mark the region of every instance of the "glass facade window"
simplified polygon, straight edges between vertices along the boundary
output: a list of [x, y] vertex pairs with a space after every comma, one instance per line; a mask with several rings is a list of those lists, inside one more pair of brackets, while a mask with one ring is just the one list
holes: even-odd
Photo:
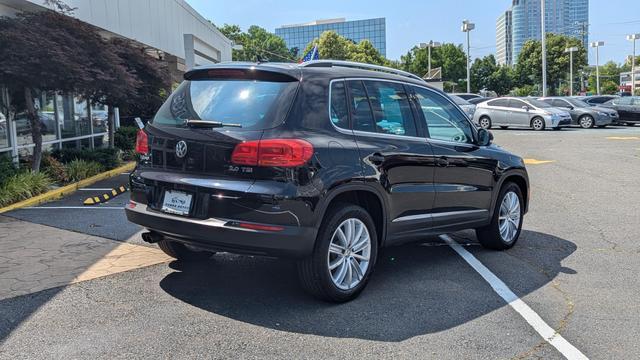
[[6, 89], [0, 87], [0, 151], [8, 148], [11, 146], [9, 132], [10, 134], [9, 122], [8, 95]]
[[89, 110], [87, 105], [87, 101], [71, 95], [59, 95], [57, 101], [59, 112], [58, 114], [61, 128], [62, 138], [72, 138], [91, 134], [91, 124], [89, 120]]
[[[38, 111], [39, 123], [42, 135], [42, 141], [44, 142], [56, 140], [57, 136], [57, 127], [55, 114], [54, 93], [43, 93], [34, 99], [34, 106]], [[17, 145], [25, 145], [33, 143], [31, 132], [31, 123], [27, 117], [26, 112], [21, 112], [16, 114], [14, 119], [16, 127], [16, 141]]]
[[301, 52], [305, 49], [307, 45], [320, 36], [323, 32], [331, 30], [357, 43], [368, 39], [373, 45], [382, 55], [386, 57], [386, 22], [385, 18], [378, 18], [376, 19], [371, 19], [352, 21], [337, 20], [333, 22], [318, 24], [318, 21], [308, 24], [280, 27], [275, 30], [276, 35], [280, 36], [286, 43], [288, 48], [298, 48], [301, 56]]

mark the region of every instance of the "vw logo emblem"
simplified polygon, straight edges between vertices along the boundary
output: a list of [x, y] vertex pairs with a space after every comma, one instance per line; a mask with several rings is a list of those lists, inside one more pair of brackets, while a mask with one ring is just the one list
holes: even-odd
[[175, 151], [177, 157], [179, 158], [183, 158], [186, 156], [187, 152], [187, 144], [186, 142], [181, 140], [176, 144]]

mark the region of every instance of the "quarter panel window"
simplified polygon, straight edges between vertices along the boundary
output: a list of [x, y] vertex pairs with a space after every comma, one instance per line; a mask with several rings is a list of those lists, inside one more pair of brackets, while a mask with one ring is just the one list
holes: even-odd
[[503, 107], [508, 107], [508, 99], [498, 99], [487, 102], [489, 103], [486, 104], [490, 106]]
[[395, 135], [416, 136], [417, 134], [415, 123], [407, 95], [403, 85], [398, 83], [378, 81], [364, 81], [365, 86], [373, 111], [377, 132]]
[[336, 126], [345, 129], [349, 129], [348, 106], [344, 81], [340, 81], [332, 83], [331, 88], [330, 111], [330, 115], [332, 123]]
[[349, 90], [351, 97], [350, 105], [353, 123], [352, 126], [354, 130], [372, 132], [376, 132], [373, 115], [365, 89], [361, 81], [354, 81], [348, 81]]
[[467, 120], [466, 116], [459, 111], [453, 104], [442, 96], [434, 92], [422, 88], [414, 87], [415, 92], [419, 103], [420, 109], [424, 115], [429, 133], [431, 139], [462, 143], [473, 143], [473, 131], [471, 123]]

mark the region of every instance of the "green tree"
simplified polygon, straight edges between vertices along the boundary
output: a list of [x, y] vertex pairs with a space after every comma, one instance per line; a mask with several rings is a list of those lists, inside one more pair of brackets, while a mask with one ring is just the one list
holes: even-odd
[[344, 60], [379, 65], [391, 65], [391, 62], [382, 56], [369, 40], [363, 40], [357, 44], [333, 31], [325, 31], [320, 36], [309, 43], [300, 55], [302, 56], [312, 49], [317, 44], [320, 59]]
[[474, 62], [471, 67], [471, 88], [472, 92], [477, 92], [483, 89], [491, 89], [491, 77], [493, 73], [497, 71], [498, 67], [496, 63], [495, 57], [493, 55], [489, 55], [482, 58], [477, 58]]
[[506, 65], [502, 65], [497, 67], [494, 72], [490, 75], [487, 84], [487, 89], [494, 91], [500, 96], [508, 94], [514, 86], [514, 76], [512, 68]]
[[[586, 56], [586, 50], [579, 39], [563, 35], [549, 33], [546, 38], [547, 58], [547, 82], [549, 87], [550, 93], [555, 94], [559, 85], [561, 80], [568, 80], [569, 72], [570, 57], [569, 53], [565, 53], [565, 49], [569, 47], [577, 47], [578, 51], [573, 54], [573, 69], [575, 90], [579, 89], [580, 84], [579, 80], [580, 70], [587, 65]], [[541, 42], [536, 40], [529, 40], [524, 45], [519, 55], [516, 67], [516, 86], [539, 84], [542, 82], [542, 55]]]
[[[458, 87], [462, 86], [460, 79], [466, 79], [466, 55], [463, 50], [461, 45], [457, 45], [450, 43], [444, 43], [441, 47], [433, 48], [431, 56], [432, 62], [432, 68], [442, 67], [442, 76], [444, 81], [459, 83]], [[403, 70], [408, 71], [422, 77], [428, 72], [428, 49], [415, 46], [406, 55], [402, 56], [400, 61], [403, 66]]]
[[357, 62], [378, 65], [386, 65], [389, 63], [379, 52], [373, 45], [369, 40], [363, 40], [356, 46], [351, 48], [349, 56], [349, 60]]
[[291, 62], [295, 60], [291, 50], [287, 48], [285, 41], [278, 36], [258, 26], [252, 26], [244, 33], [239, 26], [235, 25], [224, 24], [219, 30], [228, 38], [237, 44], [242, 46], [243, 50], [233, 50], [231, 58], [235, 61], [252, 61], [267, 60], [277, 62]]

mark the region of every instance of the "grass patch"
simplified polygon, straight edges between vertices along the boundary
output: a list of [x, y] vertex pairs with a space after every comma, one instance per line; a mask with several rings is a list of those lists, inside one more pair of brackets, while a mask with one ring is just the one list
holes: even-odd
[[75, 182], [91, 177], [100, 173], [105, 169], [100, 163], [92, 161], [86, 161], [81, 159], [77, 159], [70, 162], [66, 165], [66, 170], [68, 178], [71, 182]]
[[38, 195], [47, 191], [52, 182], [48, 175], [44, 172], [36, 173], [29, 171], [25, 171], [14, 175], [5, 180], [4, 185], [0, 187], [0, 208]]

